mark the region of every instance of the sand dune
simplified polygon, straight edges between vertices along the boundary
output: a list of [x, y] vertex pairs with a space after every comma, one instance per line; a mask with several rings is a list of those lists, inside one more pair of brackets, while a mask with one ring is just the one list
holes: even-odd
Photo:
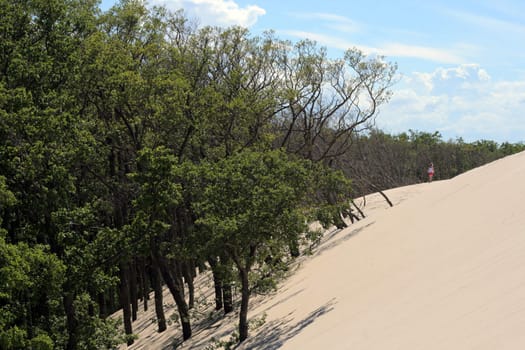
[[[524, 349], [525, 343], [525, 152], [496, 161], [450, 180], [427, 183], [386, 191], [396, 205], [390, 209], [377, 195], [367, 197], [367, 218], [342, 231], [328, 233], [313, 256], [302, 258], [295, 273], [283, 283], [278, 292], [270, 298], [255, 298], [249, 316], [254, 320], [266, 314], [266, 322], [238, 349]], [[225, 335], [236, 326], [236, 317], [215, 322], [213, 330], [197, 331], [194, 338], [178, 349], [204, 349], [211, 337]], [[151, 334], [148, 342], [144, 336], [132, 348], [162, 348], [158, 342], [153, 343], [155, 335]]]

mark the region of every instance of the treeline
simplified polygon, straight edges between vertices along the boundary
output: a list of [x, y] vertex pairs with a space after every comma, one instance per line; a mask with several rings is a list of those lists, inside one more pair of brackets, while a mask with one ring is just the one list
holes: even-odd
[[467, 171], [506, 156], [525, 150], [525, 143], [499, 143], [488, 140], [480, 140], [472, 142], [466, 142], [460, 138], [453, 140], [444, 140], [439, 132], [426, 132], [410, 130], [401, 134], [390, 135], [376, 129], [372, 129], [365, 135], [361, 134], [356, 136], [351, 149], [343, 156], [338, 158], [336, 167], [344, 171], [347, 177], [351, 178], [354, 195], [359, 196], [378, 191], [427, 181], [426, 171], [430, 162], [434, 163], [436, 170], [434, 179], [439, 180], [449, 179]]
[[[138, 301], [155, 308], [159, 333], [168, 327], [163, 308], [162, 285], [168, 287], [175, 301], [183, 340], [192, 336], [190, 310], [195, 304], [193, 281], [198, 270], [212, 269], [217, 311], [234, 312], [233, 285], [240, 291], [239, 320], [239, 342], [248, 336], [247, 314], [250, 294], [273, 285], [272, 277], [301, 252], [302, 245], [317, 235], [307, 230], [306, 223], [316, 219], [327, 225], [345, 226], [345, 217], [354, 219], [350, 199], [373, 186], [381, 188], [420, 180], [421, 165], [431, 160], [436, 164], [438, 178], [450, 177], [478, 163], [489, 151], [476, 155], [457, 150], [454, 167], [446, 162], [448, 144], [430, 134], [432, 144], [426, 144], [427, 134], [389, 136], [371, 129], [378, 107], [388, 101], [396, 66], [379, 57], [369, 58], [352, 48], [339, 59], [328, 59], [325, 50], [309, 40], [293, 44], [276, 38], [272, 32], [253, 37], [245, 28], [198, 28], [180, 12], [172, 13], [163, 8], [148, 9], [139, 1], [123, 1], [105, 13], [100, 11], [96, 0], [0, 0], [0, 349], [102, 349], [133, 342], [133, 321], [137, 319]], [[118, 334], [115, 321], [107, 316], [122, 308], [125, 338]], [[148, 293], [154, 292], [153, 305], [148, 305]], [[355, 178], [351, 188], [349, 177]]]
[[[0, 0], [0, 349], [102, 349], [133, 342], [133, 320], [137, 319], [138, 299], [144, 299], [144, 307], [155, 307], [159, 333], [167, 328], [162, 299], [162, 286], [167, 285], [176, 303], [183, 340], [192, 336], [191, 308], [195, 306], [193, 282], [198, 269], [212, 269], [217, 309], [228, 313], [236, 309], [231, 295], [235, 284], [241, 294], [239, 310], [239, 342], [248, 336], [247, 316], [250, 293], [272, 286], [272, 277], [290, 259], [299, 255], [303, 243], [316, 235], [307, 231], [306, 223], [319, 218], [325, 223], [343, 225], [342, 215], [349, 215], [350, 181], [327, 164], [347, 151], [354, 134], [371, 123], [379, 105], [387, 101], [396, 67], [379, 57], [369, 58], [356, 50], [348, 50], [341, 59], [329, 60], [324, 49], [307, 40], [294, 44], [276, 38], [272, 32], [253, 37], [245, 28], [198, 28], [180, 12], [172, 13], [163, 8], [147, 9], [141, 1], [123, 1], [105, 13], [100, 11], [96, 0]], [[120, 336], [110, 314], [122, 308], [125, 337]], [[147, 301], [151, 290], [155, 296], [151, 306]]]

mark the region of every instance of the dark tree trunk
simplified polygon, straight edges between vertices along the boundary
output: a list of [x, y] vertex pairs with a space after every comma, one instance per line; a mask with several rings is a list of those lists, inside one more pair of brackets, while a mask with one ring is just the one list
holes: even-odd
[[136, 261], [133, 261], [130, 266], [130, 276], [129, 281], [130, 295], [132, 311], [132, 321], [136, 321], [137, 319], [138, 305], [138, 296], [137, 273], [137, 266]]
[[383, 191], [380, 190], [378, 191], [387, 202], [390, 206], [391, 207], [393, 207], [393, 204]]
[[155, 308], [158, 326], [158, 333], [162, 332], [166, 330], [166, 323], [165, 316], [163, 308], [163, 294], [162, 283], [160, 274], [159, 270], [157, 266], [151, 266], [150, 270], [150, 274], [152, 286], [154, 291]]
[[215, 298], [215, 309], [218, 310], [222, 309], [223, 305], [223, 284], [222, 279], [218, 270], [218, 263], [217, 259], [212, 257], [208, 259], [208, 261], [212, 270], [213, 280], [214, 278]]
[[243, 268], [239, 270], [239, 274], [241, 281], [241, 305], [239, 315], [239, 342], [243, 342], [248, 336], [248, 323], [247, 316], [248, 312], [249, 296], [250, 296], [249, 289], [248, 270]]
[[140, 288], [141, 295], [143, 302], [144, 311], [148, 311], [149, 292], [150, 290], [147, 276], [146, 267], [146, 263], [144, 258], [140, 258], [139, 261], [138, 265]]
[[338, 212], [334, 214], [334, 225], [339, 229], [343, 229], [349, 226], [344, 221], [341, 215], [343, 215], [342, 214]]
[[[120, 268], [120, 299], [121, 305], [123, 312], [124, 330], [126, 335], [132, 335], [131, 309], [130, 304], [129, 281], [129, 268], [126, 263], [121, 263]], [[131, 338], [128, 338], [127, 345], [131, 345], [135, 341]]]
[[[366, 218], [365, 214], [364, 213], [354, 201], [355, 200], [350, 200], [352, 204], [356, 209], [358, 211], [362, 218]], [[391, 202], [390, 203], [391, 205]]]
[[63, 302], [66, 315], [66, 321], [68, 336], [66, 347], [67, 350], [73, 350], [77, 349], [77, 321], [74, 315], [74, 307], [73, 300], [74, 302], [74, 297], [71, 293], [67, 293], [63, 298]]
[[107, 302], [106, 301], [105, 295], [102, 291], [101, 293], [98, 293], [98, 297], [99, 313], [99, 317], [101, 318], [105, 318], [108, 314]]
[[230, 282], [224, 282], [222, 287], [223, 291], [223, 293], [224, 313], [227, 314], [233, 311], [233, 295], [232, 286]]
[[172, 277], [171, 272], [164, 258], [160, 256], [158, 250], [154, 249], [154, 257], [155, 263], [159, 267], [161, 274], [173, 297], [177, 306], [180, 317], [182, 328], [183, 335], [183, 339], [186, 340], [190, 338], [192, 333], [191, 328], [189, 313], [188, 307], [185, 301], [183, 291], [183, 285], [177, 283], [175, 279]]
[[224, 307], [224, 313], [227, 314], [233, 311], [233, 294], [231, 281], [232, 261], [228, 255], [225, 254], [220, 257], [220, 262], [222, 270], [223, 275], [221, 276], [222, 280], [223, 301]]
[[171, 275], [182, 294], [182, 296], [185, 300], [185, 290], [184, 286], [183, 273], [182, 274], [183, 269], [182, 262], [176, 260], [172, 260], [172, 267], [170, 271]]
[[188, 286], [188, 290], [189, 298], [188, 305], [190, 309], [194, 307], [194, 279], [195, 275], [192, 271], [192, 269], [195, 270], [191, 261], [187, 261], [183, 263], [182, 264], [182, 273], [185, 281]]
[[372, 189], [380, 193], [381, 196], [386, 200], [390, 207], [393, 207], [393, 203], [390, 200], [379, 187], [368, 181], [368, 183]]
[[117, 293], [116, 288], [112, 287], [111, 287], [108, 292], [109, 294], [108, 298], [109, 308], [110, 312], [114, 312], [114, 311], [118, 310], [118, 305], [115, 298]]

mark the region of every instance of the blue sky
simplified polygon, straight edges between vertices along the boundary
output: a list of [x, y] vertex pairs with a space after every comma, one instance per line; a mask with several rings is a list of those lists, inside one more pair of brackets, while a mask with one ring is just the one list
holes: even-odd
[[[446, 140], [460, 137], [469, 142], [482, 139], [504, 142], [525, 142], [525, 3], [521, 0], [442, 0], [377, 0], [361, 1], [335, 0], [315, 1], [279, 0], [148, 0], [148, 5], [163, 5], [174, 10], [183, 8], [188, 17], [196, 20], [202, 25], [240, 25], [248, 28], [255, 36], [271, 28], [279, 38], [295, 41], [305, 38], [313, 39], [328, 49], [329, 54], [335, 58], [341, 57], [346, 48], [357, 47], [366, 53], [385, 55], [387, 60], [398, 64], [398, 82], [393, 88], [393, 97], [387, 105], [382, 106], [376, 120], [376, 125], [386, 132], [397, 133], [412, 130], [433, 132], [438, 130]], [[116, 0], [102, 0], [101, 8], [106, 11]]]

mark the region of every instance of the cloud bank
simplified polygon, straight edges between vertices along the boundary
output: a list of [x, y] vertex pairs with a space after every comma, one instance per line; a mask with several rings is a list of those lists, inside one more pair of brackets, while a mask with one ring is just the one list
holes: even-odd
[[164, 6], [169, 9], [176, 10], [183, 8], [188, 17], [197, 19], [200, 25], [223, 26], [229, 26], [236, 25], [244, 27], [249, 27], [256, 23], [259, 16], [265, 15], [266, 11], [261, 7], [254, 5], [249, 5], [241, 8], [235, 1], [231, 0], [151, 0], [149, 4], [154, 5]]
[[494, 81], [486, 70], [476, 64], [464, 64], [449, 68], [438, 68], [430, 73], [414, 72], [402, 78], [400, 84], [395, 88], [393, 97], [389, 104], [383, 106], [378, 122], [378, 126], [395, 133], [405, 131], [409, 129], [432, 132], [440, 131], [445, 138], [450, 139], [461, 137], [467, 141], [474, 141], [480, 139], [515, 142], [525, 141], [525, 122], [522, 114], [525, 109], [525, 81]]

